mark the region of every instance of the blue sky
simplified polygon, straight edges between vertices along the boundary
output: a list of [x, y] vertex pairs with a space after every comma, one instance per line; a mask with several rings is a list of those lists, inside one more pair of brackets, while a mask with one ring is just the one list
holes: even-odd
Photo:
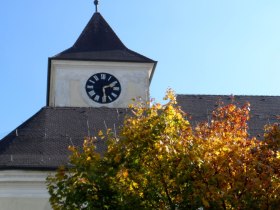
[[[100, 12], [127, 47], [159, 62], [151, 86], [151, 96], [159, 101], [163, 97], [165, 90], [170, 87], [180, 94], [266, 95], [280, 95], [280, 87], [279, 83], [280, 73], [280, 0], [272, 0], [154, 0], [150, 1], [136, 0], [100, 0]], [[54, 0], [42, 1], [34, 0], [14, 1], [2, 0], [0, 4], [0, 59], [1, 63], [0, 92], [1, 97], [0, 112], [0, 137], [8, 133], [29, 118], [45, 105], [47, 74], [47, 58], [56, 54], [72, 46], [89, 20], [94, 11], [93, 0]]]

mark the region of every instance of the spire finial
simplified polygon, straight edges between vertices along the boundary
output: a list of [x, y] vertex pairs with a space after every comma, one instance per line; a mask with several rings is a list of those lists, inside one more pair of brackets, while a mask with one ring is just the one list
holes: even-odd
[[98, 2], [99, 4], [98, 0], [94, 0], [94, 1], [96, 12], [98, 12]]

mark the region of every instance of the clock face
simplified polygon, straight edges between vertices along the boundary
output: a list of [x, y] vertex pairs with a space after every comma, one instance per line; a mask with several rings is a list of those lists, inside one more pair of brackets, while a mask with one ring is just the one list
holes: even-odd
[[117, 78], [110, 74], [106, 73], [99, 73], [92, 75], [87, 81], [85, 87], [88, 96], [94, 101], [98, 103], [104, 104], [113, 102], [114, 101], [118, 98], [121, 92], [121, 87], [120, 83], [117, 79]]

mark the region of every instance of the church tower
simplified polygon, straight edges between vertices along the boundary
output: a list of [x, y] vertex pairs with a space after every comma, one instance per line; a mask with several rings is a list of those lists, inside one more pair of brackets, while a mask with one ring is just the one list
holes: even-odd
[[77, 40], [72, 47], [50, 58], [49, 57], [47, 96], [47, 106], [56, 107], [95, 107], [126, 108], [132, 102], [131, 99], [140, 97], [144, 100], [149, 100], [149, 87], [156, 64], [156, 62], [127, 48], [118, 37], [102, 16], [97, 10], [97, 5], [98, 1], [95, 1], [96, 7], [96, 11]]
[[[11, 210], [50, 210], [49, 195], [46, 188], [45, 181], [48, 174], [53, 172], [61, 165], [69, 165], [68, 159], [69, 155], [68, 146], [72, 145], [81, 147], [86, 137], [96, 136], [100, 130], [105, 131], [110, 128], [117, 133], [128, 111], [127, 107], [133, 98], [141, 97], [144, 101], [149, 99], [149, 87], [156, 64], [156, 62], [127, 48], [121, 41], [101, 15], [97, 10], [96, 11], [77, 40], [72, 47], [48, 59], [47, 104], [31, 117], [12, 131], [0, 141], [0, 209]], [[96, 151], [101, 154], [108, 150], [105, 140], [97, 139], [95, 143]], [[98, 1], [94, 0], [97, 8]]]

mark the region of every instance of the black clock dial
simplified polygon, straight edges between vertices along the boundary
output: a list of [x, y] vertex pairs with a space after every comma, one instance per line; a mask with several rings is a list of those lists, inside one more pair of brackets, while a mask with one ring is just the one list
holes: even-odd
[[113, 102], [114, 101], [118, 98], [121, 92], [121, 86], [119, 81], [113, 75], [106, 73], [99, 73], [92, 75], [87, 81], [85, 87], [88, 96], [94, 101], [98, 103], [104, 104]]

